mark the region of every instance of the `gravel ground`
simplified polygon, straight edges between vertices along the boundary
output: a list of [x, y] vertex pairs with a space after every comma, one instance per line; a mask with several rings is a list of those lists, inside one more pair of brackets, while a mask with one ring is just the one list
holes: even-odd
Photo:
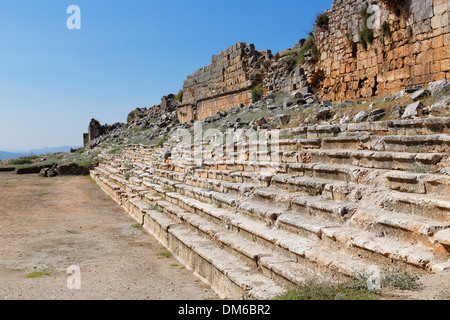
[[[19, 176], [12, 173], [0, 173], [0, 299], [5, 300], [183, 300], [214, 300], [219, 298], [210, 288], [195, 277], [191, 272], [184, 268], [172, 257], [158, 256], [166, 250], [155, 239], [140, 228], [128, 214], [87, 177], [72, 177], [40, 178], [36, 175]], [[76, 266], [80, 272], [70, 275], [67, 271], [70, 266]], [[67, 284], [80, 284], [80, 289], [75, 289]]]

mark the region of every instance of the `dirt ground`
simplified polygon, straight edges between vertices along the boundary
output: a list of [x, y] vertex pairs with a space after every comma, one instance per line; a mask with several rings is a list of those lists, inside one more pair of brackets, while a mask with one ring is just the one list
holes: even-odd
[[[191, 272], [184, 268], [172, 257], [158, 256], [166, 250], [155, 239], [140, 228], [128, 214], [87, 177], [74, 177], [40, 178], [36, 175], [19, 176], [12, 173], [0, 173], [0, 300], [160, 300], [207, 300], [218, 299], [217, 295], [206, 285], [196, 278]], [[79, 267], [79, 273], [70, 275], [66, 270], [71, 266]], [[81, 289], [69, 289], [67, 280], [72, 285], [80, 284]]]
[[[135, 221], [88, 177], [69, 177], [41, 178], [36, 175], [17, 175], [13, 173], [0, 173], [0, 300], [215, 300], [219, 298], [210, 288], [199, 280], [172, 257], [158, 255], [166, 250], [154, 238], [137, 226]], [[420, 278], [421, 289], [416, 291], [401, 291], [383, 292], [382, 299], [421, 300], [450, 300], [450, 272], [424, 276]], [[66, 272], [71, 265], [79, 268], [81, 289], [68, 289], [67, 282], [75, 277]]]

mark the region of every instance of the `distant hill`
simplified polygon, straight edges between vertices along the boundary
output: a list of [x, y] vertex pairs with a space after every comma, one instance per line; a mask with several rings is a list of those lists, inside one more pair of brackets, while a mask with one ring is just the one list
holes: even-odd
[[5, 160], [12, 159], [25, 156], [27, 155], [23, 153], [13, 153], [2, 151], [0, 151], [0, 160]]
[[40, 149], [33, 149], [28, 153], [31, 154], [36, 155], [51, 154], [61, 152], [70, 152], [71, 148], [75, 149], [79, 147], [62, 146], [64, 147], [55, 147], [51, 148], [47, 147]]
[[0, 151], [0, 160], [5, 160], [34, 155], [38, 155], [51, 154], [61, 152], [70, 152], [71, 148], [75, 149], [79, 147], [62, 146], [64, 147], [55, 147], [51, 148], [47, 147], [40, 149], [33, 149], [28, 151], [8, 152], [4, 151]]

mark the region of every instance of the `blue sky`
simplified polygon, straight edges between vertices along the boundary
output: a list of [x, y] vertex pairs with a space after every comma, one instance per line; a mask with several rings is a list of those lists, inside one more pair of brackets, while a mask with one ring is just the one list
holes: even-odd
[[[258, 50], [271, 49], [273, 53], [289, 48], [309, 32], [315, 14], [331, 7], [333, 0], [300, 1], [296, 0], [229, 0], [225, 1], [203, 0], [137, 0], [117, 1], [95, 0], [0, 0], [0, 150], [13, 151], [35, 148], [63, 146], [80, 146], [90, 119], [95, 118], [104, 123], [125, 122], [127, 114], [137, 107], [150, 107], [159, 103], [162, 96], [180, 90], [187, 75], [211, 62], [211, 56], [238, 42], [254, 43]], [[81, 30], [69, 30], [65, 23], [70, 16], [66, 11], [70, 5], [78, 5], [81, 10]]]

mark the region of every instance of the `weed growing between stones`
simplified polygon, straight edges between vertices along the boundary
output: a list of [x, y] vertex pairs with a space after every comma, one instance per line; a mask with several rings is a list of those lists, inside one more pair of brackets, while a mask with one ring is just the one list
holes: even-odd
[[27, 278], [38, 278], [44, 276], [49, 276], [52, 274], [49, 272], [35, 272], [30, 274], [29, 275], [28, 273]]
[[165, 259], [170, 258], [174, 255], [169, 251], [168, 250], [157, 254], [159, 260], [160, 259]]

